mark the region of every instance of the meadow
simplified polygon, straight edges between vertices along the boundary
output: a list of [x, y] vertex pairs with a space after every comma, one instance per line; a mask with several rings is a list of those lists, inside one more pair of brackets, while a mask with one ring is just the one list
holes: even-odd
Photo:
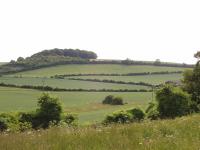
[[39, 77], [49, 77], [54, 75], [69, 74], [80, 74], [78, 73], [87, 74], [91, 74], [110, 73], [118, 73], [122, 74], [131, 73], [152, 72], [171, 71], [182, 71], [186, 69], [187, 68], [171, 67], [156, 66], [140, 65], [127, 65], [107, 64], [81, 64], [83, 65], [77, 64], [73, 64], [69, 65], [62, 65], [51, 67], [43, 68], [30, 71], [18, 72], [20, 73], [12, 74], [12, 76], [20, 76]]
[[21, 133], [0, 134], [0, 147], [7, 150], [27, 150], [25, 149], [34, 150], [42, 150], [46, 149], [53, 150], [60, 150], [62, 149], [73, 150], [123, 150], [121, 149], [131, 150], [137, 149], [138, 150], [198, 150], [200, 147], [200, 132], [199, 128], [200, 122], [200, 115], [191, 115], [193, 116], [177, 118], [174, 120], [169, 120], [147, 121], [143, 122], [124, 125], [112, 125], [108, 127], [98, 126], [93, 126], [77, 128], [64, 128], [56, 127], [45, 130], [35, 131], [30, 131]]
[[[99, 73], [109, 73], [107, 74], [116, 73], [122, 74], [129, 73], [156, 72], [167, 71], [182, 71], [187, 68], [170, 67], [166, 67], [150, 66], [145, 65], [141, 66], [137, 65], [112, 65], [114, 64], [101, 65], [62, 65], [58, 66], [39, 69], [30, 71], [20, 72], [15, 74], [5, 75], [0, 78], [0, 82], [8, 84], [23, 85], [44, 86], [48, 86], [69, 89], [134, 89], [152, 89], [146, 86], [123, 84], [110, 83], [96, 82], [86, 81], [70, 80], [67, 78], [63, 79], [59, 79], [49, 78], [51, 76], [58, 74], [76, 74], [80, 73], [84, 74]], [[139, 107], [145, 110], [146, 106], [152, 99], [152, 92], [50, 92], [51, 94], [56, 96], [60, 99], [63, 104], [65, 112], [70, 112], [79, 114], [79, 120], [80, 124], [90, 124], [96, 122], [101, 122], [105, 117], [108, 114], [118, 110], [136, 107]], [[37, 90], [25, 89], [2, 87], [0, 87], [0, 108], [1, 112], [26, 111], [31, 111], [37, 109], [37, 101], [38, 97], [42, 94], [42, 91]], [[73, 78], [92, 79], [106, 79], [119, 81], [134, 82], [146, 82], [152, 84], [158, 84], [163, 83], [170, 80], [176, 81], [181, 79], [182, 74], [165, 74], [161, 75], [151, 75], [129, 76], [77, 76]], [[109, 95], [119, 96], [123, 98], [125, 103], [129, 103], [122, 106], [115, 106], [105, 105], [101, 104], [104, 98]]]
[[[136, 107], [141, 107], [144, 109], [151, 100], [152, 98], [152, 93], [147, 92], [143, 93], [139, 92], [132, 92], [134, 93], [129, 92], [125, 93], [126, 92], [119, 93], [121, 92], [48, 92], [52, 95], [59, 98], [61, 101], [63, 105], [64, 109], [65, 112], [69, 112], [76, 113], [79, 115], [79, 119], [81, 124], [89, 123], [94, 122], [99, 122], [103, 120], [106, 114], [111, 113], [111, 112], [116, 110], [129, 108]], [[0, 108], [1, 112], [12, 112], [21, 111], [23, 112], [35, 110], [37, 107], [37, 100], [42, 93], [42, 91], [26, 89], [0, 87]], [[101, 105], [102, 101], [107, 95], [111, 95], [118, 96], [122, 97], [128, 104], [121, 106], [115, 106]]]

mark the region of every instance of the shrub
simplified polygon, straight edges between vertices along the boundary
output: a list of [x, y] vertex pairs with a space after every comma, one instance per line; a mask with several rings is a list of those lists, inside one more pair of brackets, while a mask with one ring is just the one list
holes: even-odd
[[19, 122], [19, 130], [23, 132], [24, 131], [32, 129], [32, 124], [29, 122]]
[[111, 95], [108, 96], [104, 99], [102, 103], [104, 104], [117, 105], [123, 105], [124, 103], [123, 104], [123, 99], [120, 97], [115, 97]]
[[59, 123], [59, 122], [61, 119], [62, 112], [62, 108], [61, 103], [60, 103], [58, 98], [51, 97], [49, 94], [45, 93], [39, 98], [38, 103], [39, 109], [38, 107], [37, 112], [35, 118], [34, 117], [35, 122], [35, 126], [38, 127], [46, 128], [49, 127], [50, 122], [55, 122], [55, 124]]
[[19, 122], [25, 123], [26, 122], [32, 123], [34, 119], [35, 115], [33, 112], [27, 113], [23, 112], [19, 112], [21, 113], [18, 113], [18, 118]]
[[113, 102], [111, 101], [115, 98], [114, 97], [113, 95], [110, 95], [106, 96], [106, 97], [103, 101], [102, 103], [105, 104], [109, 104]]
[[150, 102], [145, 112], [147, 114], [147, 118], [151, 120], [156, 120], [160, 118], [159, 113], [157, 110], [157, 104], [156, 103]]
[[153, 109], [149, 111], [147, 115], [147, 118], [151, 120], [158, 120], [160, 118], [160, 114], [159, 113], [156, 109]]
[[133, 108], [135, 109], [131, 109], [127, 111], [132, 114], [132, 120], [135, 121], [140, 121], [144, 119], [145, 115], [145, 114], [142, 110], [138, 108]]
[[105, 124], [116, 123], [124, 123], [122, 124], [127, 123], [131, 122], [132, 117], [131, 114], [126, 111], [118, 111], [120, 112], [115, 112], [110, 115], [107, 115], [104, 121]]
[[4, 118], [0, 118], [0, 132], [4, 131], [8, 129], [8, 125], [6, 120]]
[[123, 105], [124, 103], [123, 104], [123, 99], [120, 97], [115, 97], [112, 102], [111, 104], [114, 105]]
[[76, 114], [68, 114], [65, 116], [64, 117], [63, 121], [69, 126], [76, 126], [77, 124], [78, 118]]
[[161, 118], [174, 118], [177, 116], [182, 116], [188, 114], [190, 111], [190, 98], [188, 94], [184, 92], [179, 88], [176, 88], [169, 85], [166, 85], [161, 89], [157, 91], [156, 96], [156, 100], [158, 104], [157, 109], [159, 113]]
[[11, 131], [15, 131], [19, 130], [19, 124], [17, 119], [15, 115], [13, 114], [4, 113], [0, 114], [0, 131], [4, 131], [8, 129]]

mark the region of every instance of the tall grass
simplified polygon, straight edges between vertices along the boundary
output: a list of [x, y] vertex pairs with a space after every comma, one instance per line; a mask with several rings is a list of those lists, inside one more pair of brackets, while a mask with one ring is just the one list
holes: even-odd
[[47, 130], [37, 131], [31, 131], [23, 133], [16, 133], [4, 134], [0, 135], [0, 149], [10, 150], [42, 150], [46, 149], [51, 150], [113, 150], [132, 150], [136, 149], [143, 150], [196, 150], [200, 149], [200, 115], [194, 115], [192, 116], [184, 117], [173, 120], [154, 121], [152, 122], [146, 121], [142, 123], [137, 123], [125, 125], [112, 125], [108, 127], [80, 127], [76, 129], [63, 128], [55, 127]]

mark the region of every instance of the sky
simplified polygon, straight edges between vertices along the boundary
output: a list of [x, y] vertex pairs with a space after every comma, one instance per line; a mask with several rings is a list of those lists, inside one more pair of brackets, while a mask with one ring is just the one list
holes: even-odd
[[200, 2], [197, 0], [0, 0], [0, 62], [3, 62], [18, 58], [19, 56], [26, 57], [45, 49], [62, 48], [68, 48], [88, 50], [96, 52], [101, 59], [124, 59], [129, 58], [135, 60], [153, 60], [160, 59], [161, 61], [185, 63], [195, 63], [196, 59], [192, 56], [200, 49]]

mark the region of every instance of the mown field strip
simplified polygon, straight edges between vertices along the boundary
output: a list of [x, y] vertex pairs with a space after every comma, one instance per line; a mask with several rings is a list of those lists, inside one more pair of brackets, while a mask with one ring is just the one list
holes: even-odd
[[77, 64], [73, 64], [69, 65], [61, 65], [53, 67], [49, 67], [30, 71], [21, 72], [14, 74], [10, 75], [13, 76], [18, 76], [23, 75], [21, 76], [38, 77], [49, 77], [54, 75], [67, 74], [80, 74], [78, 73], [87, 74], [91, 74], [110, 73], [108, 74], [115, 73], [123, 74], [130, 73], [151, 72], [155, 72], [170, 71], [168, 72], [175, 71], [183, 71], [187, 68], [171, 67], [154, 66], [140, 65], [127, 65], [107, 64], [81, 64], [83, 65]]

